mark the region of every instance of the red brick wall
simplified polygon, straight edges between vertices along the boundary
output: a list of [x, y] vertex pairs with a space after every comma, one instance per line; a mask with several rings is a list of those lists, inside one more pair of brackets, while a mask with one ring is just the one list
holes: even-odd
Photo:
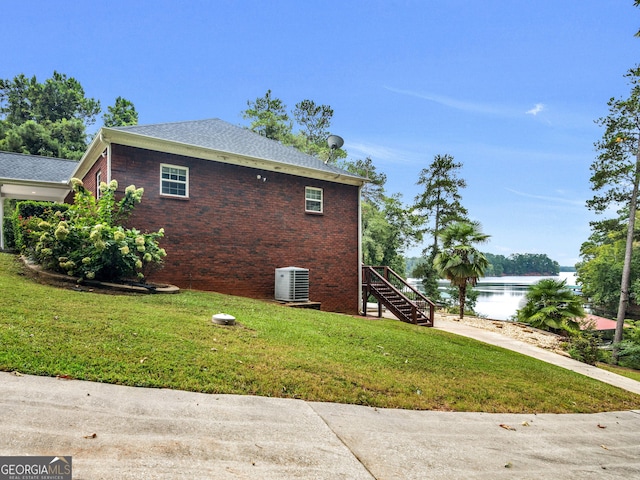
[[[169, 282], [184, 288], [215, 291], [256, 298], [274, 298], [275, 268], [292, 266], [309, 268], [310, 300], [321, 302], [323, 310], [357, 313], [359, 296], [358, 285], [358, 187], [350, 186], [215, 162], [116, 145], [112, 145], [112, 178], [117, 180], [121, 191], [129, 184], [145, 188], [144, 197], [128, 223], [141, 230], [154, 231], [163, 226], [166, 234], [161, 243], [168, 253], [165, 267], [149, 279]], [[189, 200], [160, 196], [160, 163], [189, 167]], [[322, 188], [324, 196], [324, 215], [305, 214], [305, 186]], [[96, 176], [93, 168], [86, 177]]]
[[[106, 152], [104, 157], [101, 155], [82, 180], [84, 187], [95, 195], [99, 186], [100, 185], [96, 185], [96, 174], [99, 170], [101, 173], [101, 182], [107, 182], [107, 163]], [[72, 190], [65, 198], [65, 203], [73, 203], [75, 194]]]
[[99, 187], [96, 183], [96, 175], [99, 170], [101, 173], [101, 181], [107, 183], [108, 183], [107, 167], [107, 163], [106, 150], [104, 156], [100, 156], [98, 160], [91, 168], [83, 180], [83, 184], [86, 189], [90, 191], [95, 195]]

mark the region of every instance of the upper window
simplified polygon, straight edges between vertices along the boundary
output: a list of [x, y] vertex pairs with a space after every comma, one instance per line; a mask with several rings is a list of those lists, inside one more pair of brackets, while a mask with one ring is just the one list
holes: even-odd
[[188, 168], [173, 165], [161, 164], [161, 194], [179, 197], [188, 197]]
[[305, 187], [305, 212], [322, 213], [323, 211], [323, 191], [321, 188], [309, 187]]

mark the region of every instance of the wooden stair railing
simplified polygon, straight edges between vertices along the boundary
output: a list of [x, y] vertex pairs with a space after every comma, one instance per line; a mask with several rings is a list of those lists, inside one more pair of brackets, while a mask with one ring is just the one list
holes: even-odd
[[400, 276], [389, 267], [363, 266], [363, 303], [366, 311], [367, 300], [371, 295], [378, 300], [378, 317], [382, 316], [382, 305], [389, 309], [392, 313], [402, 321], [418, 325], [432, 327], [434, 323], [435, 304], [429, 299], [409, 284]]

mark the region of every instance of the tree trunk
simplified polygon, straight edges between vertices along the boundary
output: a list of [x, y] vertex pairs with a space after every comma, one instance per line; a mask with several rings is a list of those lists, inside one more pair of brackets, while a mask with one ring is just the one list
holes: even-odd
[[637, 206], [637, 198], [640, 179], [640, 138], [639, 145], [636, 154], [636, 163], [633, 190], [629, 205], [629, 218], [626, 243], [624, 264], [621, 282], [621, 288], [614, 341], [612, 356], [613, 363], [617, 365], [619, 350], [618, 344], [622, 341], [624, 324], [626, 317], [626, 313], [629, 303], [629, 292], [634, 231]]
[[438, 192], [437, 198], [435, 218], [434, 224], [433, 239], [432, 251], [431, 255], [433, 259], [438, 252], [438, 237], [440, 225], [440, 192]]
[[464, 311], [466, 299], [466, 293], [467, 287], [466, 282], [464, 285], [459, 287], [459, 318], [461, 321], [464, 317]]

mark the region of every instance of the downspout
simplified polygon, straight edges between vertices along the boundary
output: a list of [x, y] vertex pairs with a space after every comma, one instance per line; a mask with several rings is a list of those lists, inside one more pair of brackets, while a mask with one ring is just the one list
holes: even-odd
[[111, 181], [111, 167], [112, 153], [111, 142], [107, 143], [107, 182], [105, 183], [109, 184]]
[[0, 250], [4, 250], [4, 197], [3, 197], [1, 192], [2, 186], [2, 184], [0, 184]]
[[111, 181], [111, 162], [112, 158], [111, 145], [110, 141], [106, 140], [102, 132], [100, 134], [100, 141], [106, 145], [106, 155], [107, 159], [106, 174], [106, 182], [108, 185]]
[[364, 304], [363, 296], [362, 291], [362, 260], [362, 193], [363, 183], [358, 188], [358, 256], [357, 260], [358, 278], [358, 298], [359, 312], [366, 315], [366, 304]]

